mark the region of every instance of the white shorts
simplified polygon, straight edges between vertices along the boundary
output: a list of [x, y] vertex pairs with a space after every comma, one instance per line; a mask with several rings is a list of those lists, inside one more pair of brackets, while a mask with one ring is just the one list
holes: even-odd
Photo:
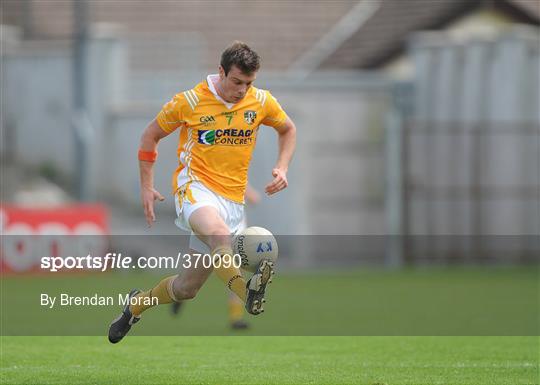
[[175, 202], [177, 217], [175, 224], [180, 228], [187, 231], [191, 231], [190, 241], [189, 244], [190, 248], [198, 252], [205, 253], [210, 253], [209, 247], [197, 237], [191, 228], [189, 221], [191, 214], [200, 207], [211, 206], [216, 208], [232, 234], [244, 228], [245, 228], [244, 213], [244, 205], [227, 199], [213, 192], [201, 183], [196, 181], [192, 181], [182, 186], [175, 195]]

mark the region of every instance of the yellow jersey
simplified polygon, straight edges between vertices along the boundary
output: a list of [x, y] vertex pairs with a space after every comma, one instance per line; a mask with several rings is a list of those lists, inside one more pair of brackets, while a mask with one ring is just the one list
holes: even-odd
[[180, 128], [179, 141], [177, 153], [179, 161], [179, 166], [173, 175], [172, 184], [174, 194], [183, 186], [193, 181], [199, 181], [212, 191], [234, 202], [243, 203], [248, 176], [248, 169], [256, 141], [259, 125], [263, 124], [274, 127], [282, 127], [288, 117], [277, 101], [268, 91], [250, 87], [243, 99], [235, 104], [226, 103], [216, 94], [211, 75], [192, 89], [175, 95], [172, 100], [165, 104], [156, 119], [160, 127], [168, 133]]

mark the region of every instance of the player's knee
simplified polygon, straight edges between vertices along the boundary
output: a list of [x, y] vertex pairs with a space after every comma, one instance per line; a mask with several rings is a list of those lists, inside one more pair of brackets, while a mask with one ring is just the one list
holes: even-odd
[[227, 226], [227, 225], [223, 223], [214, 227], [210, 232], [210, 236], [216, 239], [226, 239], [230, 238], [231, 232]]
[[189, 282], [176, 286], [178, 287], [174, 287], [174, 293], [177, 299], [182, 300], [189, 300], [195, 298], [201, 286], [201, 285], [197, 284], [197, 282]]
[[223, 245], [228, 244], [230, 244], [230, 231], [227, 226], [226, 227], [225, 225], [214, 228], [209, 235], [209, 236], [211, 243], [212, 248]]
[[199, 290], [193, 287], [183, 287], [174, 291], [175, 297], [179, 300], [189, 300], [195, 298], [197, 294], [198, 291]]
[[217, 226], [211, 230], [210, 235], [210, 236], [215, 237], [228, 237], [230, 234], [230, 232], [227, 226], [225, 225], [221, 225], [223, 226]]
[[190, 300], [195, 298], [198, 292], [198, 289], [194, 288], [186, 288], [181, 291], [180, 296], [185, 300]]

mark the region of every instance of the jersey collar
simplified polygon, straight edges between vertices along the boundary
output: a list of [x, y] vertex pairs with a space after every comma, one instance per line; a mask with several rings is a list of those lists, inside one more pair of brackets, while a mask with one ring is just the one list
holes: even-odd
[[214, 82], [216, 82], [219, 78], [219, 74], [211, 74], [207, 76], [207, 84], [209, 89], [212, 93], [216, 99], [223, 103], [228, 109], [230, 109], [236, 104], [232, 103], [228, 103], [218, 95]]

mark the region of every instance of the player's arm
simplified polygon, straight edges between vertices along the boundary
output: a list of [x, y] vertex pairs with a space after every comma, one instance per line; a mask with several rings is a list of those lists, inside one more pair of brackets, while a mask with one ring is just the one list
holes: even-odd
[[272, 176], [275, 178], [266, 186], [265, 191], [269, 196], [282, 190], [288, 186], [287, 175], [288, 168], [294, 152], [296, 144], [296, 126], [289, 117], [287, 117], [284, 124], [278, 127], [274, 127], [278, 134], [278, 142], [279, 148], [278, 159], [275, 166], [272, 171]]
[[[147, 223], [148, 223], [149, 228], [155, 220], [154, 207], [154, 201], [157, 199], [163, 202], [164, 198], [154, 187], [154, 174], [153, 169], [154, 161], [150, 159], [142, 160], [140, 155], [139, 157], [139, 163], [141, 190], [141, 199]], [[140, 146], [140, 151], [143, 153], [150, 153], [157, 154], [158, 142], [171, 132], [165, 132], [159, 125], [155, 118], [148, 125], [145, 129], [141, 137]]]

